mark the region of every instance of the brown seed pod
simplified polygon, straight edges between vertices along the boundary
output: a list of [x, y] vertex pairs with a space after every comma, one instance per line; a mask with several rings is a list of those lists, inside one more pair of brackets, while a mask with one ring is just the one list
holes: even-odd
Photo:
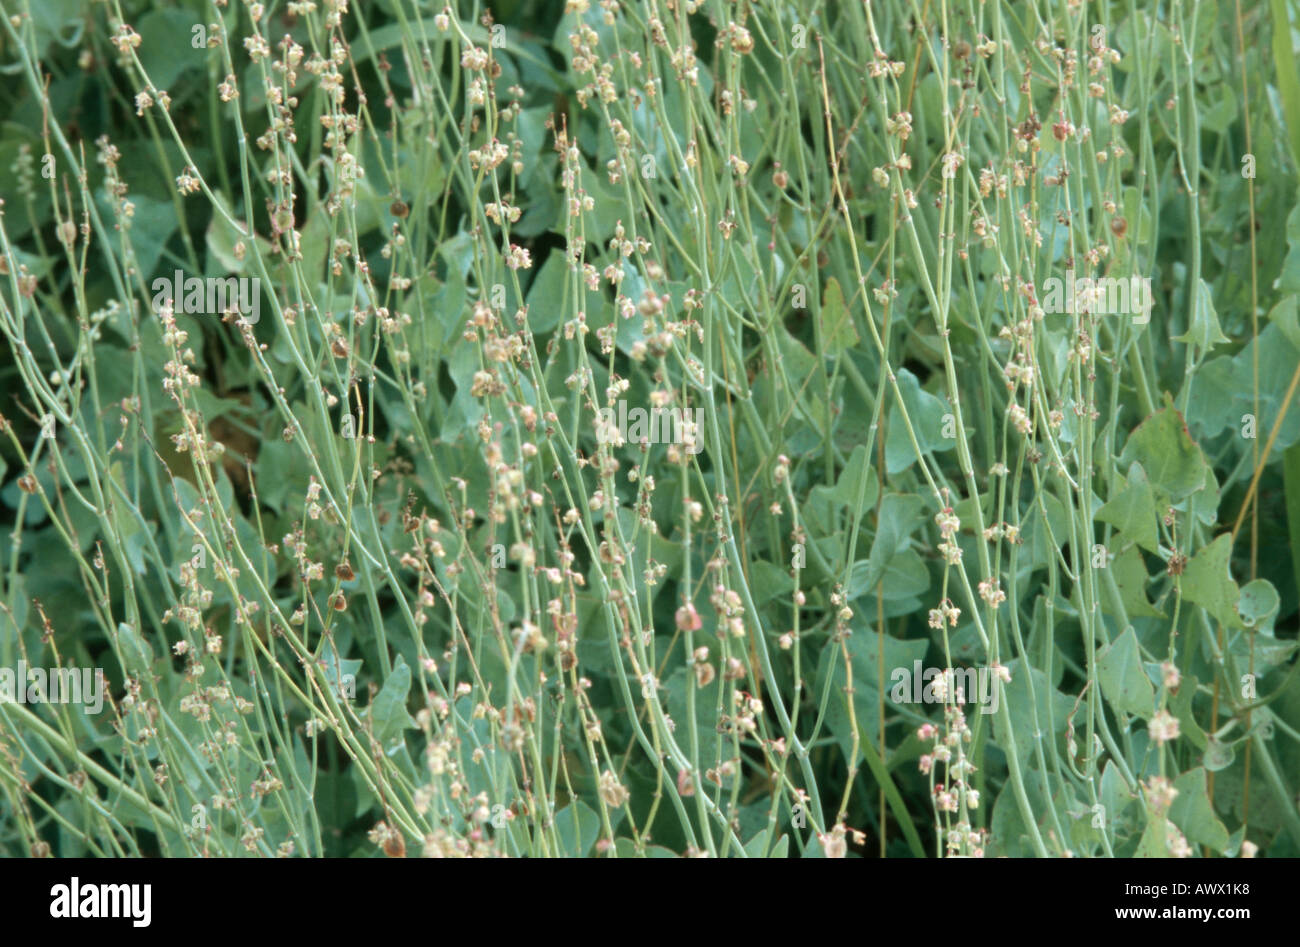
[[331, 343], [331, 350], [334, 356], [338, 358], [346, 358], [349, 353], [349, 348], [345, 339], [340, 336], [336, 336]]
[[694, 781], [689, 770], [683, 768], [679, 770], [677, 777], [677, 782], [678, 794], [683, 797], [692, 796], [695, 794], [695, 790]]
[[345, 561], [335, 566], [335, 576], [342, 581], [351, 581], [355, 576], [354, 571], [348, 562]]
[[1123, 238], [1127, 231], [1127, 220], [1122, 216], [1117, 216], [1112, 219], [1111, 226], [1111, 230], [1114, 235], [1119, 238]]
[[392, 830], [383, 843], [383, 850], [386, 856], [392, 858], [405, 858], [406, 850], [404, 839], [400, 832]]
[[410, 209], [406, 203], [399, 199], [394, 201], [390, 207], [390, 212], [396, 217], [403, 219], [407, 217]]

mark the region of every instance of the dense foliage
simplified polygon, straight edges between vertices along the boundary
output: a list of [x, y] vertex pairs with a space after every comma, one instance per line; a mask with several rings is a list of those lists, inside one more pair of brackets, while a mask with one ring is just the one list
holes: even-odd
[[[0, 714], [0, 853], [41, 855], [1247, 855], [1300, 855], [1300, 685], [1295, 674], [1300, 523], [1299, 84], [1285, 3], [903, 0], [460, 2], [0, 0], [0, 326], [2, 333], [0, 668], [15, 672]], [[50, 693], [59, 669], [103, 669], [101, 712]]]

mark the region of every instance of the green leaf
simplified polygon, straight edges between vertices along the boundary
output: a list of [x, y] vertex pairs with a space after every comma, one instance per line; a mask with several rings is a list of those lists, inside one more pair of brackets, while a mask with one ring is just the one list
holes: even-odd
[[1239, 589], [1230, 574], [1229, 564], [1232, 546], [1232, 534], [1225, 533], [1200, 550], [1186, 565], [1180, 584], [1182, 596], [1185, 600], [1203, 607], [1213, 616], [1227, 627], [1238, 628], [1242, 626], [1235, 607], [1240, 597]]
[[[1018, 658], [1006, 663], [1011, 676], [1010, 684], [997, 684], [996, 698], [1005, 704], [1017, 753], [1023, 764], [1032, 758], [1036, 732], [1041, 731], [1046, 735], [1051, 721], [1051, 737], [1054, 741], [1065, 732], [1068, 718], [1073, 706], [1073, 700], [1055, 688], [1043, 671], [1025, 665], [1022, 659]], [[1009, 745], [1009, 739], [1000, 712], [992, 712], [994, 741], [1005, 751]], [[980, 711], [993, 708], [990, 703], [980, 706]], [[1034, 700], [1030, 700], [1031, 678]]]
[[1300, 167], [1300, 80], [1297, 76], [1294, 53], [1292, 47], [1292, 31], [1286, 3], [1282, 0], [1270, 0], [1270, 9], [1272, 21], [1272, 49], [1278, 90], [1282, 103], [1292, 158]]
[[[940, 452], [955, 449], [956, 439], [944, 437], [945, 416], [950, 413], [945, 401], [921, 388], [916, 376], [906, 369], [898, 369], [897, 376], [899, 390], [917, 442], [923, 452]], [[897, 474], [911, 466], [918, 458], [898, 406], [895, 402], [890, 407], [885, 449], [886, 469], [889, 474]]]
[[1173, 785], [1177, 792], [1169, 811], [1169, 818], [1191, 843], [1207, 846], [1218, 852], [1223, 852], [1229, 843], [1229, 833], [1215, 815], [1207, 791], [1206, 771], [1200, 767], [1179, 776]]
[[1140, 465], [1135, 463], [1131, 466], [1128, 476], [1128, 486], [1099, 509], [1095, 517], [1118, 528], [1122, 537], [1153, 552], [1159, 552], [1158, 536], [1156, 524], [1158, 513], [1150, 483]]
[[[854, 699], [853, 707], [860, 732], [872, 734], [872, 739], [878, 741], [881, 693], [879, 683], [882, 676], [885, 683], [884, 701], [890, 700], [890, 682], [894, 669], [903, 668], [910, 676], [917, 661], [923, 661], [930, 644], [926, 639], [905, 640], [879, 635], [859, 624], [855, 615], [853, 632], [847, 641], [852, 664]], [[825, 648], [819, 663], [815, 693], [821, 694], [830, 674], [831, 695], [840, 695], [846, 684], [844, 658], [839, 648]], [[851, 747], [852, 731], [845, 701], [838, 696], [827, 703], [826, 725], [847, 756]], [[879, 659], [883, 652], [883, 670]]]
[[449, 274], [454, 274], [464, 280], [467, 276], [472, 265], [474, 256], [474, 243], [468, 234], [462, 232], [440, 244], [437, 249], [438, 254], [442, 256], [446, 262]]
[[[1201, 120], [1201, 126], [1204, 131], [1219, 135], [1225, 134], [1238, 115], [1238, 110], [1235, 96], [1230, 94], [1222, 94], [1217, 104], [1207, 109]], [[1211, 17], [1201, 14], [1201, 25], [1208, 21], [1213, 22]]]
[[345, 685], [350, 684], [355, 689], [357, 674], [363, 664], [362, 660], [341, 658], [336, 661], [332, 652], [316, 661], [320, 667], [332, 692], [341, 699], [345, 698], [347, 689]]
[[1242, 660], [1243, 664], [1253, 655], [1253, 659], [1257, 673], [1266, 673], [1267, 668], [1276, 667], [1287, 661], [1300, 644], [1294, 640], [1276, 638], [1273, 633], [1271, 617], [1241, 636], [1234, 636], [1229, 643], [1229, 651]]
[[1295, 348], [1300, 349], [1300, 321], [1297, 314], [1297, 299], [1295, 295], [1291, 294], [1282, 299], [1270, 312], [1268, 318], [1270, 322], [1278, 327]]
[[1152, 239], [1153, 219], [1147, 204], [1142, 200], [1137, 187], [1124, 188], [1123, 195], [1124, 215], [1132, 228], [1135, 245], [1147, 244]]
[[1133, 857], [1140, 858], [1169, 858], [1166, 836], [1166, 820], [1162, 818], [1152, 818], [1148, 823]]
[[838, 355], [857, 344], [860, 338], [853, 323], [851, 312], [845, 302], [842, 290], [837, 280], [833, 277], [828, 280], [822, 297], [821, 310], [822, 338], [824, 351], [830, 355]]
[[[252, 252], [245, 253], [242, 257], [236, 254], [235, 247], [242, 240], [246, 245], [245, 250], [252, 250], [247, 245], [250, 238], [245, 238], [219, 211], [213, 213], [205, 235], [208, 258], [206, 262], [209, 275], [224, 275], [239, 274], [252, 270], [254, 257]], [[315, 273], [319, 268], [312, 269], [312, 255], [307, 252], [309, 240], [315, 237], [320, 223], [324, 223], [323, 215], [309, 215], [303, 234], [304, 256], [308, 262], [304, 263], [304, 272]], [[271, 242], [264, 237], [256, 236], [251, 238], [257, 249], [265, 258], [271, 255]], [[240, 220], [241, 214], [230, 213], [229, 205], [223, 195], [216, 193], [216, 203], [236, 220]], [[323, 266], [325, 251], [325, 236], [321, 236], [318, 257]]]
[[[179, 225], [174, 206], [170, 200], [155, 199], [143, 193], [132, 193], [131, 200], [135, 207], [134, 219], [135, 223], [131, 231], [131, 238], [139, 273], [172, 279], [175, 267], [168, 265], [161, 273], [157, 272], [165, 248]], [[102, 191], [96, 194], [101, 214], [110, 219], [114, 213], [107, 201], [107, 195]], [[153, 282], [152, 278], [145, 281], [152, 292]]]
[[1133, 714], [1146, 719], [1154, 714], [1154, 689], [1142, 665], [1140, 651], [1134, 630], [1130, 627], [1097, 655], [1098, 674], [1103, 694], [1114, 709], [1120, 712]]
[[1187, 419], [1190, 425], [1201, 437], [1212, 438], [1229, 425], [1237, 423], [1240, 417], [1238, 400], [1240, 391], [1237, 373], [1238, 363], [1232, 357], [1220, 356], [1202, 363], [1198, 369], [1187, 405]]
[[883, 788], [891, 810], [903, 831], [913, 855], [918, 858], [925, 858], [925, 851], [907, 808], [884, 763], [871, 740], [871, 736], [859, 722], [859, 743], [865, 760], [879, 786]]
[[43, 2], [31, 5], [28, 14], [34, 27], [36, 45], [42, 49], [49, 43], [56, 41], [68, 48], [73, 48], [78, 45], [87, 21], [87, 12], [84, 3], [79, 0], [43, 0]]
[[1130, 835], [1132, 828], [1125, 816], [1126, 812], [1138, 798], [1128, 788], [1114, 760], [1107, 760], [1102, 776], [1100, 797], [1103, 805], [1108, 827], [1115, 831], [1116, 835]]
[[526, 300], [528, 308], [528, 328], [536, 333], [548, 332], [560, 324], [566, 313], [564, 307], [568, 297], [568, 272], [563, 253], [557, 250], [552, 250], [534, 278], [528, 290]]
[[1235, 759], [1235, 751], [1232, 746], [1224, 744], [1217, 740], [1206, 737], [1202, 760], [1205, 770], [1215, 772], [1223, 770], [1232, 764]]
[[[821, 403], [812, 393], [812, 386], [804, 387], [804, 383], [816, 369], [817, 359], [800, 341], [784, 329], [779, 329], [777, 334], [780, 345], [779, 360], [780, 364], [779, 381], [789, 383], [789, 397], [794, 397], [798, 414], [806, 424], [811, 425], [814, 433], [823, 422]], [[811, 433], [814, 440], [817, 434]], [[782, 398], [788, 397], [782, 392]]]
[[[1239, 379], [1238, 407], [1242, 413], [1253, 412], [1253, 362], [1258, 357], [1260, 414], [1257, 420], [1256, 436], [1262, 440], [1269, 436], [1282, 411], [1287, 408], [1291, 381], [1300, 362], [1300, 349], [1293, 345], [1280, 325], [1273, 323], [1261, 329], [1258, 339], [1251, 342], [1234, 358], [1237, 364], [1236, 374]], [[1300, 411], [1288, 410], [1278, 430], [1274, 450], [1283, 450], [1300, 441]]]
[[[418, 54], [418, 48], [407, 48], [404, 39], [428, 38], [438, 41], [449, 41], [453, 34], [439, 30], [434, 19], [393, 23], [370, 31], [353, 55], [355, 63], [359, 64], [390, 48], [403, 46], [409, 56]], [[516, 37], [525, 35], [522, 30], [509, 29], [504, 34], [500, 48], [530, 64], [537, 70], [537, 75], [558, 84], [552, 88], [564, 87], [565, 79], [545, 57], [542, 44], [537, 42], [521, 42]], [[458, 27], [476, 44], [482, 47], [493, 45], [493, 37], [484, 26], [465, 20]]]
[[390, 740], [404, 729], [416, 728], [417, 724], [411, 717], [405, 706], [412, 682], [411, 672], [403, 657], [399, 655], [390, 674], [369, 708], [370, 718], [373, 724], [375, 738], [387, 748]]
[[[990, 846], [985, 853], [994, 853], [1000, 856], [1019, 857], [1032, 855], [1035, 850], [1012, 784], [1007, 781], [994, 804], [992, 813]], [[1025, 773], [1024, 786], [1031, 816], [1037, 825], [1040, 836], [1046, 832], [1046, 809], [1049, 797], [1041, 772], [1035, 769], [1027, 769]], [[1058, 795], [1053, 802], [1059, 809], [1062, 802]]]
[[1198, 749], [1206, 750], [1209, 742], [1208, 738], [1195, 719], [1192, 706], [1198, 682], [1194, 675], [1189, 675], [1183, 678], [1177, 693], [1170, 695], [1168, 706], [1171, 712], [1179, 721], [1181, 735], [1188, 738]]
[[[875, 710], [878, 680], [875, 675], [877, 648], [883, 645], [886, 667], [904, 667], [910, 675], [914, 661], [924, 660], [927, 646], [923, 641], [899, 641], [886, 636], [883, 642], [873, 631], [855, 631], [849, 642], [849, 651], [853, 658], [854, 707], [858, 724], [858, 745], [876, 782], [885, 792], [885, 796], [914, 856], [922, 860], [926, 853], [909, 812], [873, 740], [879, 740], [879, 715]], [[848, 700], [844, 694], [844, 668], [838, 656], [831, 656], [832, 667], [839, 672], [838, 684], [832, 684], [840, 693], [839, 700], [833, 700], [827, 714], [829, 724], [831, 707], [842, 710], [836, 717], [848, 724]], [[831, 730], [841, 737], [840, 743], [848, 757], [848, 742], [831, 722]], [[863, 705], [865, 696], [870, 698], [870, 711]]]
[[912, 549], [899, 551], [888, 563], [881, 578], [881, 595], [885, 601], [908, 599], [921, 595], [929, 589], [931, 580], [928, 568], [918, 552]]
[[[689, 727], [693, 725], [698, 736], [699, 764], [706, 769], [715, 766], [719, 759], [718, 741], [719, 725], [719, 680], [704, 687], [697, 687], [694, 674], [684, 667], [679, 667], [664, 681], [667, 709], [672, 719]], [[691, 721], [688, 711], [687, 688], [694, 688], [695, 720]]]
[[1248, 629], [1258, 626], [1272, 628], [1272, 618], [1277, 612], [1280, 606], [1280, 598], [1272, 583], [1265, 579], [1256, 579], [1242, 587], [1236, 609], [1241, 620]]
[[1283, 475], [1286, 513], [1296, 588], [1300, 589], [1300, 545], [1300, 443], [1286, 450], [1283, 459]]
[[1185, 500], [1175, 505], [1175, 509], [1181, 512], [1190, 513], [1203, 525], [1210, 526], [1217, 522], [1218, 510], [1220, 499], [1220, 488], [1212, 467], [1207, 464], [1204, 468], [1205, 480], [1202, 489], [1194, 492]]
[[1166, 406], [1141, 423], [1130, 436], [1120, 457], [1120, 465], [1126, 469], [1135, 461], [1140, 463], [1162, 503], [1179, 501], [1204, 486], [1205, 478], [1204, 472], [1205, 462], [1199, 447], [1191, 438], [1182, 415], [1166, 399]]
[[203, 67], [207, 56], [207, 47], [195, 48], [191, 45], [194, 37], [193, 27], [199, 24], [198, 18], [186, 11], [171, 9], [153, 10], [141, 18], [138, 26], [141, 42], [138, 55], [149, 80], [160, 90], [169, 90], [186, 69]]
[[[790, 835], [782, 835], [773, 847], [767, 858], [788, 858]], [[762, 852], [762, 848], [754, 845], [761, 837], [765, 843], [766, 837], [766, 830], [744, 847], [751, 857], [755, 857]]]
[[679, 858], [678, 854], [663, 846], [651, 845], [645, 846], [643, 853], [638, 852], [636, 845], [630, 838], [618, 838], [615, 843], [615, 849], [619, 858], [635, 858], [639, 857], [652, 858]]
[[838, 503], [851, 510], [857, 507], [861, 495], [862, 508], [864, 512], [874, 506], [879, 492], [879, 482], [874, 469], [870, 463], [865, 445], [859, 444], [852, 452], [834, 487], [830, 494]]
[[753, 579], [751, 585], [756, 605], [760, 607], [775, 599], [791, 594], [794, 589], [794, 581], [788, 571], [780, 565], [764, 560], [755, 560], [751, 567]]
[[571, 857], [583, 857], [587, 855], [599, 836], [601, 823], [599, 815], [581, 800], [575, 800], [554, 814], [556, 832], [563, 848], [562, 854]]
[[[1164, 613], [1152, 606], [1146, 596], [1145, 589], [1150, 579], [1142, 555], [1136, 546], [1129, 546], [1114, 557], [1109, 566], [1120, 593], [1120, 598], [1129, 619], [1148, 617], [1165, 617]], [[1109, 614], [1113, 614], [1109, 605], [1109, 600], [1103, 599], [1103, 608]]]
[[117, 650], [124, 669], [128, 674], [137, 677], [148, 672], [154, 657], [149, 642], [126, 623], [122, 622], [117, 627]]
[[[919, 518], [923, 503], [920, 497], [915, 495], [890, 493], [882, 499], [877, 529], [868, 559], [857, 562], [851, 571], [847, 590], [850, 600], [873, 591], [896, 557], [902, 553], [909, 536], [920, 524]], [[916, 577], [914, 563], [899, 566], [900, 571], [912, 573]], [[925, 585], [918, 591], [924, 591], [928, 584], [928, 570]]]
[[744, 844], [744, 849], [747, 855], [752, 858], [762, 856], [765, 850], [768, 832], [765, 828]]
[[1204, 352], [1208, 352], [1216, 346], [1230, 341], [1222, 332], [1210, 289], [1202, 278], [1196, 287], [1190, 327], [1183, 335], [1177, 336], [1171, 340], [1195, 345]]
[[1277, 288], [1286, 293], [1294, 293], [1300, 291], [1300, 204], [1296, 204], [1288, 215], [1285, 227], [1288, 252], [1283, 262]]

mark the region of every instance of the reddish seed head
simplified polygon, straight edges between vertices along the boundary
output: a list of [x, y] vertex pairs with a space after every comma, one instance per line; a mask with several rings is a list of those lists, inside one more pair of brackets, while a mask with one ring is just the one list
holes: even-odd
[[695, 793], [694, 783], [690, 773], [687, 769], [680, 769], [677, 775], [677, 787], [679, 795], [683, 797], [693, 796]]

